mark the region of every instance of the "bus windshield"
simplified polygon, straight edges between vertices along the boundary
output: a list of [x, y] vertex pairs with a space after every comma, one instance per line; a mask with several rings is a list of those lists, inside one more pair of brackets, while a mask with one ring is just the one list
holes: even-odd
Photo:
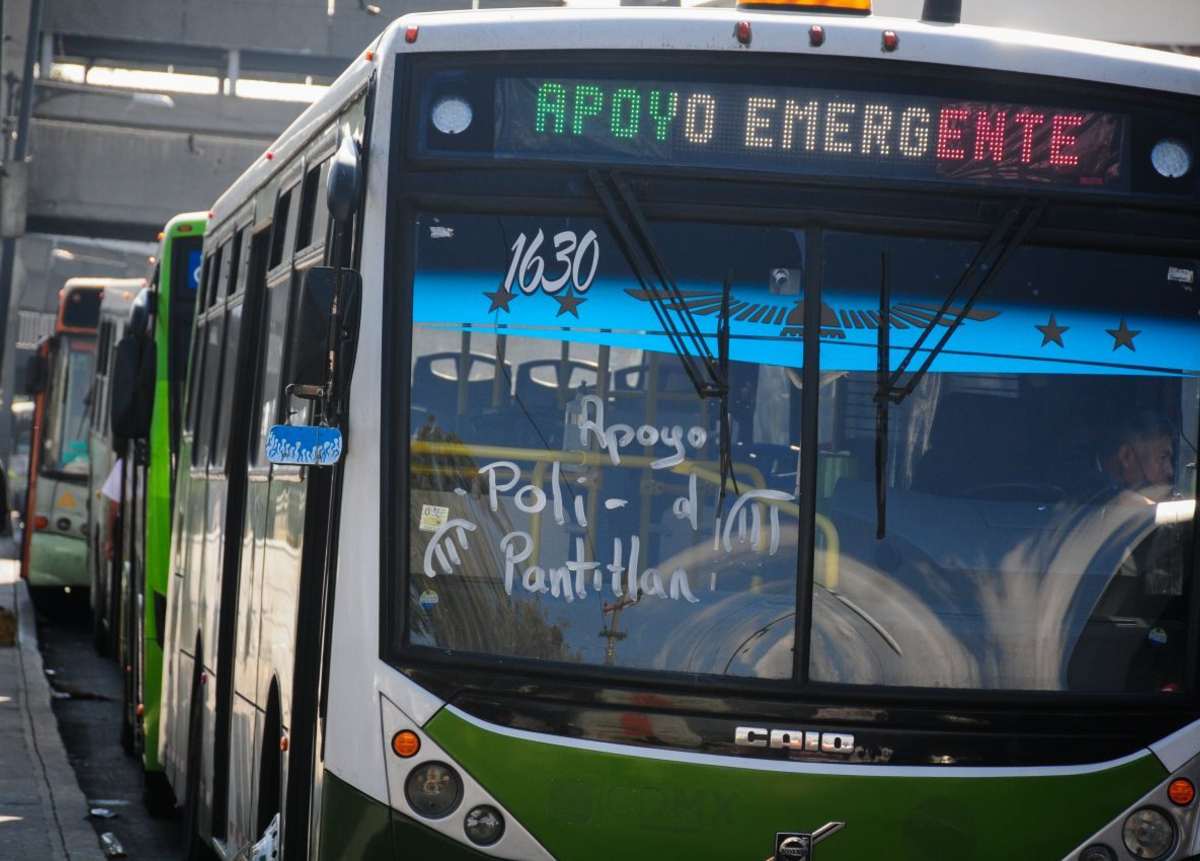
[[[1020, 247], [957, 327], [911, 395], [892, 407], [885, 433], [877, 423], [881, 262], [888, 265], [890, 371], [931, 324], [927, 351], [963, 307], [936, 321], [937, 310], [980, 246], [976, 241], [741, 225], [654, 221], [652, 238], [715, 355], [723, 301], [730, 317], [727, 411], [732, 469], [720, 468], [721, 402], [698, 395], [604, 219], [438, 213], [418, 217], [413, 295], [406, 613], [409, 644], [499, 657], [768, 680], [795, 678], [795, 633], [809, 630], [807, 677], [813, 682], [1006, 690], [1141, 692], [1177, 689], [1183, 682], [1189, 585], [1184, 576], [1194, 506], [1200, 365], [1195, 280], [1200, 261], [1066, 248]], [[825, 264], [820, 303], [820, 368], [803, 368], [807, 258], [818, 241]], [[819, 385], [816, 449], [800, 445], [804, 381]], [[815, 458], [816, 495], [812, 525], [800, 521], [804, 459]], [[800, 606], [798, 584], [812, 572], [811, 604]], [[886, 493], [886, 522], [880, 523], [879, 491]], [[875, 476], [882, 432], [884, 473]], [[800, 554], [812, 529], [812, 559]]]
[[47, 391], [45, 426], [41, 459], [41, 471], [50, 473], [86, 476], [88, 468], [87, 429], [90, 390], [95, 360], [94, 339], [62, 336], [54, 363], [50, 385]]

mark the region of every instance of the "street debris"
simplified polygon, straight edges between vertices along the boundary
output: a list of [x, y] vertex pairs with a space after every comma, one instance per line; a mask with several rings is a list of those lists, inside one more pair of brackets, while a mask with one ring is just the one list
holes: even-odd
[[106, 832], [100, 835], [100, 843], [107, 858], [120, 858], [127, 857], [124, 848], [116, 836], [111, 832]]

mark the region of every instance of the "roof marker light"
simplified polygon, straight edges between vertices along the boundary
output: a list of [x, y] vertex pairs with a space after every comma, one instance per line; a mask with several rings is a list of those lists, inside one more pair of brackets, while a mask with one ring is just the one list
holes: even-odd
[[868, 15], [872, 13], [871, 0], [737, 0], [737, 8], [793, 9], [799, 11], [824, 13], [863, 15]]
[[737, 21], [735, 28], [735, 37], [740, 44], [748, 46], [752, 40], [752, 32], [750, 22], [746, 20]]
[[159, 242], [163, 239], [165, 235], [163, 231], [159, 231], [156, 238]]
[[273, 152], [269, 151], [268, 150], [265, 154], [265, 158], [268, 162], [269, 161], [273, 160], [274, 156]]
[[886, 52], [893, 52], [898, 48], [899, 40], [898, 34], [892, 30], [884, 30], [882, 34], [882, 49]]
[[824, 28], [820, 25], [812, 25], [809, 30], [809, 39], [811, 47], [821, 47], [825, 41], [825, 33]]
[[375, 57], [375, 53], [371, 50], [367, 50], [364, 55], [364, 59], [368, 62], [373, 62]]
[[419, 34], [419, 26], [408, 26], [405, 33], [405, 40], [408, 44], [412, 44], [416, 42]]

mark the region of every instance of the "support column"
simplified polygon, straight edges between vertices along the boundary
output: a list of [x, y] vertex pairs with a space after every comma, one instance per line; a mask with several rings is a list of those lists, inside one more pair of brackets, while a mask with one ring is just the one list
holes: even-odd
[[240, 49], [231, 49], [227, 55], [227, 62], [226, 77], [228, 81], [228, 95], [233, 96], [237, 96], [237, 89], [240, 72]]
[[41, 34], [41, 48], [39, 58], [39, 67], [40, 79], [44, 81], [49, 80], [54, 56], [54, 34], [49, 32], [45, 32]]

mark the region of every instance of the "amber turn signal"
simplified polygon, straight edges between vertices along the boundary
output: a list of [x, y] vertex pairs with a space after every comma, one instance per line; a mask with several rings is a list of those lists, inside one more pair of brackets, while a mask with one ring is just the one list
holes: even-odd
[[1171, 782], [1168, 788], [1168, 796], [1173, 803], [1179, 806], [1188, 806], [1195, 798], [1195, 788], [1191, 781], [1181, 778]]
[[405, 758], [410, 758], [419, 752], [421, 745], [420, 739], [415, 732], [408, 730], [403, 730], [396, 733], [393, 737], [391, 742], [392, 750], [398, 757]]

